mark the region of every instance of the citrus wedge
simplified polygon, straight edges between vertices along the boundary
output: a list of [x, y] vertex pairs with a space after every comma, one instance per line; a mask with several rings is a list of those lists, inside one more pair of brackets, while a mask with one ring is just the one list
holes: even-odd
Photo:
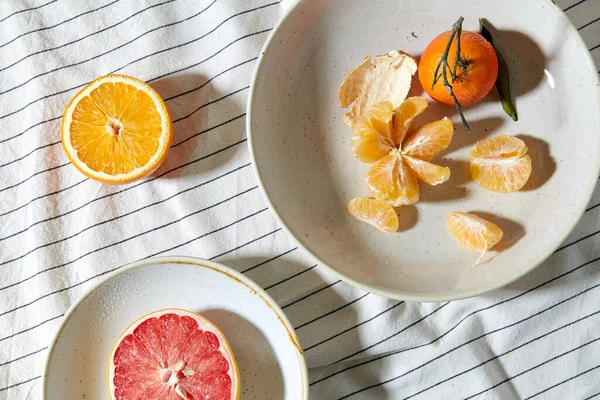
[[132, 324], [117, 340], [109, 359], [108, 374], [108, 385], [110, 398], [114, 400], [189, 400], [200, 399], [233, 400], [239, 398], [239, 375], [234, 357], [224, 335], [206, 319], [194, 313], [177, 309], [165, 309], [147, 315]]
[[66, 108], [62, 120], [62, 144], [68, 158], [79, 171], [91, 179], [110, 184], [127, 183], [150, 174], [158, 168], [165, 159], [172, 139], [171, 119], [165, 103], [157, 92], [144, 82], [128, 76], [112, 74], [97, 79], [85, 86], [71, 101]]
[[450, 231], [454, 237], [458, 240], [460, 244], [470, 249], [480, 252], [481, 254], [474, 265], [477, 265], [487, 250], [488, 250], [498, 243], [502, 239], [503, 231], [496, 225], [491, 222], [470, 213], [460, 212], [454, 212], [447, 217], [447, 224]]
[[503, 135], [478, 142], [471, 150], [470, 158], [471, 162], [470, 169], [474, 181], [484, 188], [496, 192], [507, 193], [520, 190], [526, 183], [530, 176], [532, 171], [532, 162], [530, 157], [526, 153], [528, 149], [524, 142], [519, 138], [512, 136]]
[[443, 118], [442, 120], [436, 121], [423, 126], [406, 139], [403, 144], [403, 151], [408, 155], [425, 161], [429, 161], [448, 147], [451, 142], [453, 135], [453, 126], [451, 122], [448, 118]]
[[397, 231], [399, 224], [398, 217], [393, 207], [385, 203], [375, 199], [363, 198], [355, 198], [349, 202], [348, 207], [350, 214], [359, 219], [372, 225], [385, 232], [393, 232]]
[[418, 182], [403, 157], [394, 151], [381, 159], [370, 167], [366, 174], [366, 183], [370, 192], [375, 198], [393, 206], [410, 205], [416, 203], [419, 199], [419, 189]]

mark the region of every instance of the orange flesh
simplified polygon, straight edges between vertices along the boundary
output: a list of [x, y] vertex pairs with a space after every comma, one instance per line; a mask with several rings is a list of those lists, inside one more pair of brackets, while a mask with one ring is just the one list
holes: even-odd
[[163, 132], [161, 117], [152, 98], [132, 85], [120, 82], [106, 82], [94, 89], [76, 105], [72, 115], [73, 120], [70, 126], [70, 141], [80, 160], [93, 170], [110, 175], [126, 174], [147, 164], [158, 151], [160, 138]]

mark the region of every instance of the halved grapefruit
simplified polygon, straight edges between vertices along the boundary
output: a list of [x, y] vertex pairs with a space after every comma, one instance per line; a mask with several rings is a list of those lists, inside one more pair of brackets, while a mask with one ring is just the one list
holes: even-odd
[[197, 314], [179, 309], [164, 309], [149, 314], [134, 322], [117, 340], [110, 355], [108, 370], [108, 387], [111, 399], [118, 400], [144, 399], [149, 400], [231, 400], [239, 398], [239, 375], [236, 362], [224, 335], [209, 321]]

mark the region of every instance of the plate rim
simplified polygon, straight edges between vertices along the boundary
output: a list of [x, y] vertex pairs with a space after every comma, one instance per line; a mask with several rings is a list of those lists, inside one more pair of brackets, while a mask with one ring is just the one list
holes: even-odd
[[[437, 302], [457, 300], [474, 297], [503, 287], [521, 278], [531, 272], [548, 259], [573, 230], [581, 219], [597, 185], [597, 178], [600, 174], [600, 146], [597, 150], [595, 167], [590, 176], [588, 191], [582, 198], [581, 206], [573, 215], [568, 223], [566, 228], [544, 252], [529, 266], [518, 273], [506, 279], [486, 285], [480, 288], [463, 291], [450, 292], [446, 294], [427, 294], [403, 291], [393, 291], [376, 288], [358, 281], [348, 276], [344, 273], [330, 266], [314, 253], [305, 243], [302, 238], [293, 234], [275, 205], [270, 199], [258, 166], [258, 161], [255, 154], [255, 146], [253, 138], [253, 105], [255, 101], [255, 88], [258, 75], [264, 66], [264, 61], [270, 51], [278, 33], [299, 7], [308, 0], [294, 0], [270, 33], [262, 48], [253, 71], [246, 109], [246, 128], [249, 152], [252, 160], [252, 167], [262, 194], [276, 220], [288, 235], [308, 254], [312, 257], [328, 272], [359, 289], [391, 299], [421, 302]], [[582, 50], [593, 80], [590, 84], [596, 87], [596, 103], [600, 114], [600, 77], [597, 73], [595, 63], [590, 52], [578, 31], [563, 10], [550, 0], [537, 0], [549, 5], [566, 26], [567, 33], [573, 36], [579, 46]], [[596, 128], [596, 133], [600, 136], [600, 126]]]
[[42, 399], [47, 399], [48, 376], [50, 360], [59, 337], [74, 313], [85, 299], [97, 289], [109, 281], [135, 269], [139, 269], [155, 265], [172, 264], [183, 264], [196, 267], [207, 268], [224, 275], [240, 284], [244, 285], [261, 298], [274, 313], [286, 331], [295, 351], [301, 372], [302, 392], [301, 399], [308, 400], [309, 389], [308, 372], [305, 358], [297, 336], [291, 323], [281, 308], [266, 291], [255, 282], [241, 273], [220, 263], [196, 257], [186, 256], [158, 256], [144, 259], [129, 263], [110, 273], [101, 280], [82, 293], [71, 305], [65, 314], [51, 339], [44, 361], [42, 373], [41, 395]]

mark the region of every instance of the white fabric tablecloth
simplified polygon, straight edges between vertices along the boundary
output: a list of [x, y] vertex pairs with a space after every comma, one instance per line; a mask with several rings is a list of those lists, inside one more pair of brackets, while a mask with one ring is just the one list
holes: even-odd
[[[39, 398], [42, 367], [49, 341], [71, 303], [110, 270], [150, 255], [194, 255], [228, 264], [264, 286], [285, 311], [296, 328], [310, 369], [311, 399], [469, 398], [544, 398], [583, 399], [600, 395], [600, 192], [596, 190], [585, 216], [565, 243], [542, 267], [508, 287], [473, 299], [437, 304], [423, 304], [393, 301], [357, 290], [327, 273], [298, 248], [276, 223], [259, 191], [251, 168], [245, 133], [245, 105], [252, 72], [262, 44], [289, 4], [262, 0], [20, 0], [0, 0], [0, 399]], [[85, 178], [69, 165], [60, 144], [60, 116], [69, 99], [90, 80], [110, 72], [126, 73], [147, 81], [166, 99], [174, 120], [174, 144], [164, 165], [149, 179], [122, 187], [106, 186]], [[582, 35], [600, 66], [600, 0], [557, 0]]]

